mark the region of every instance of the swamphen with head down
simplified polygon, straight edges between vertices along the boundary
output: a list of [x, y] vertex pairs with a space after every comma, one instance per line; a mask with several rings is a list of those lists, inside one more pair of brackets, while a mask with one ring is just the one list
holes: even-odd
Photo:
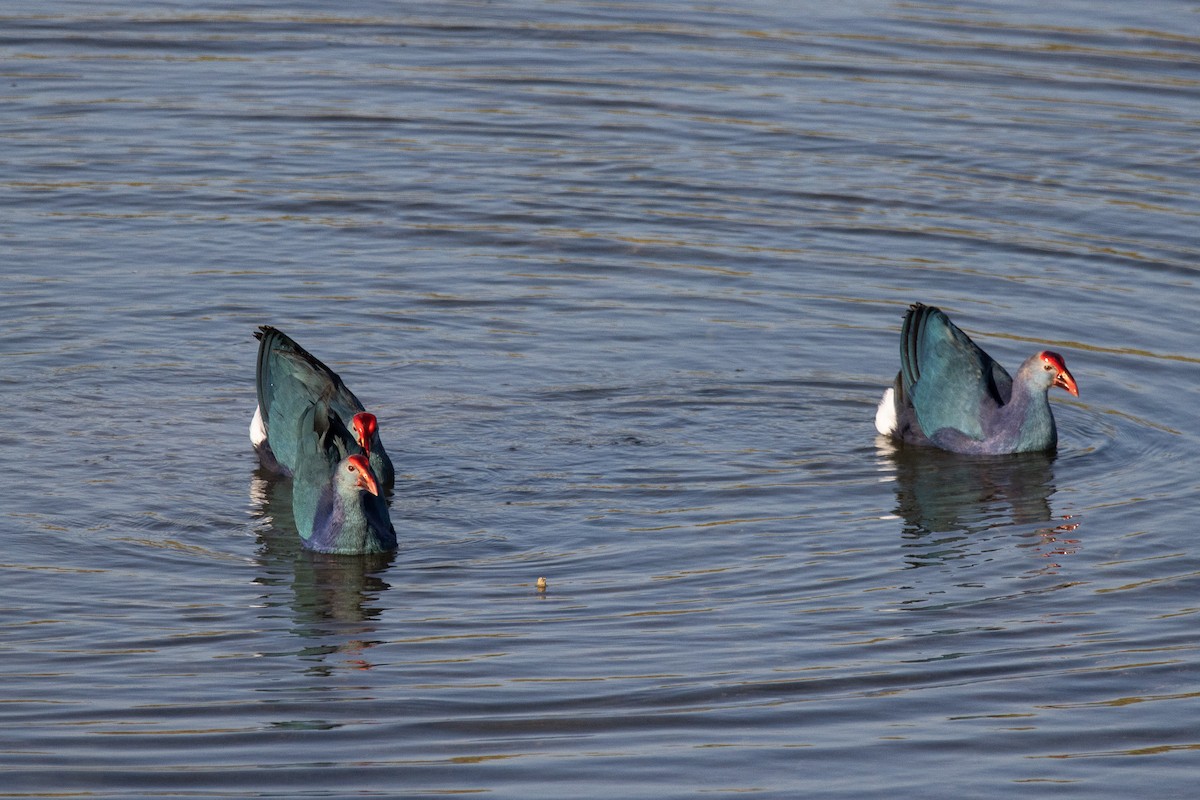
[[991, 455], [1051, 450], [1057, 446], [1057, 431], [1048, 398], [1048, 389], [1057, 386], [1078, 397], [1078, 388], [1061, 355], [1047, 350], [1034, 354], [1021, 364], [1014, 379], [937, 308], [918, 303], [910, 306], [901, 328], [901, 368], [891, 389], [886, 390], [876, 412], [876, 429], [901, 442], [932, 446], [958, 453]]
[[347, 554], [386, 552], [396, 548], [396, 537], [382, 492], [394, 478], [394, 471], [379, 439], [375, 419], [333, 371], [276, 328], [264, 326], [255, 333], [260, 341], [257, 372], [258, 405], [250, 429], [251, 440], [264, 466], [293, 478], [293, 515], [305, 548], [319, 552]]
[[294, 473], [297, 441], [289, 427], [270, 436], [269, 418], [296, 420], [311, 403], [322, 401], [344, 429], [352, 432], [352, 438], [368, 459], [384, 490], [390, 492], [394, 485], [394, 467], [381, 442], [375, 415], [371, 414], [335, 372], [289, 337], [274, 327], [262, 326], [254, 334], [260, 341], [257, 363], [257, 382], [258, 404], [251, 426], [251, 439], [264, 464], [276, 471], [289, 475]]

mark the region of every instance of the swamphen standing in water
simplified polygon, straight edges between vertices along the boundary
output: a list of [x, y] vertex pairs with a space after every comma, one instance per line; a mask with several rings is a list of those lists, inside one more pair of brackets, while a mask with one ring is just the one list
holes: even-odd
[[396, 549], [396, 537], [381, 490], [380, 464], [392, 475], [391, 464], [378, 439], [373, 416], [364, 412], [361, 403], [329, 368], [277, 329], [265, 326], [255, 333], [260, 340], [257, 376], [258, 406], [249, 433], [264, 466], [293, 477], [293, 513], [304, 547], [319, 552], [345, 554], [385, 552]]
[[876, 413], [876, 430], [901, 442], [932, 446], [959, 453], [990, 455], [1051, 450], [1057, 446], [1057, 433], [1047, 394], [1055, 385], [1078, 397], [1078, 388], [1061, 355], [1050, 351], [1040, 352], [1023, 361], [1014, 379], [938, 309], [917, 303], [908, 308], [901, 330], [901, 368], [891, 389], [886, 390]]

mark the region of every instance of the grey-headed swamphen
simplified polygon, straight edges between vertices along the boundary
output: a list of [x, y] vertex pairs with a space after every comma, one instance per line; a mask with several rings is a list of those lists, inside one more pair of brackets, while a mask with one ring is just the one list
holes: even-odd
[[394, 551], [398, 542], [382, 492], [379, 462], [392, 475], [391, 464], [378, 439], [373, 416], [364, 412], [361, 403], [329, 368], [277, 329], [265, 325], [255, 334], [260, 339], [257, 375], [258, 406], [249, 433], [264, 466], [292, 477], [293, 511], [297, 528], [305, 548], [324, 553], [353, 554]]
[[271, 435], [269, 420], [273, 417], [295, 421], [310, 403], [323, 400], [345, 429], [350, 430], [359, 448], [367, 455], [383, 490], [390, 492], [394, 485], [394, 467], [381, 442], [375, 415], [365, 411], [365, 407], [335, 372], [284, 333], [271, 326], [262, 326], [254, 334], [260, 341], [257, 363], [257, 383], [258, 405], [251, 426], [251, 438], [265, 465], [277, 471], [292, 475], [294, 471], [296, 441], [290, 429]]
[[901, 328], [900, 354], [901, 368], [891, 389], [886, 390], [876, 412], [876, 429], [901, 442], [932, 446], [958, 453], [990, 455], [1051, 450], [1057, 446], [1057, 432], [1047, 393], [1055, 385], [1078, 397], [1078, 388], [1061, 355], [1047, 350], [1034, 354], [1023, 362], [1014, 377], [981, 349], [939, 309], [916, 302], [909, 308]]

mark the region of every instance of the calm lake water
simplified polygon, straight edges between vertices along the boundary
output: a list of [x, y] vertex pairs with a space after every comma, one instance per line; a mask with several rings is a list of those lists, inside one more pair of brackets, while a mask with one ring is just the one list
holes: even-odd
[[[0, 435], [0, 797], [492, 797], [1193, 798], [1200, 763], [1200, 546], [1196, 543], [1200, 174], [1200, 11], [1190, 4], [1105, 2], [556, 2], [17, 2], [0, 10], [0, 383], [7, 420]], [[399, 475], [391, 510], [402, 547], [388, 559], [324, 558], [299, 551], [285, 487], [260, 474], [248, 442], [257, 324], [276, 324], [332, 365], [377, 415]], [[1044, 346], [1064, 353], [1082, 396], [1053, 395], [1061, 442], [1057, 457], [975, 459], [893, 451], [873, 430], [874, 405], [898, 367], [898, 329], [906, 305], [936, 303], [1009, 368]]]

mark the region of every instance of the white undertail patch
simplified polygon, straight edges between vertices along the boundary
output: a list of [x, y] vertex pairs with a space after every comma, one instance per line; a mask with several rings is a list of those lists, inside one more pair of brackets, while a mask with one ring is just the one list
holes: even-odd
[[267, 440], [267, 431], [265, 423], [262, 418], [261, 410], [257, 405], [249, 430], [250, 440], [255, 447], [258, 447]]
[[875, 426], [878, 432], [884, 435], [891, 435], [896, 431], [897, 417], [895, 406], [895, 388], [888, 388], [884, 393], [878, 406], [875, 417]]

